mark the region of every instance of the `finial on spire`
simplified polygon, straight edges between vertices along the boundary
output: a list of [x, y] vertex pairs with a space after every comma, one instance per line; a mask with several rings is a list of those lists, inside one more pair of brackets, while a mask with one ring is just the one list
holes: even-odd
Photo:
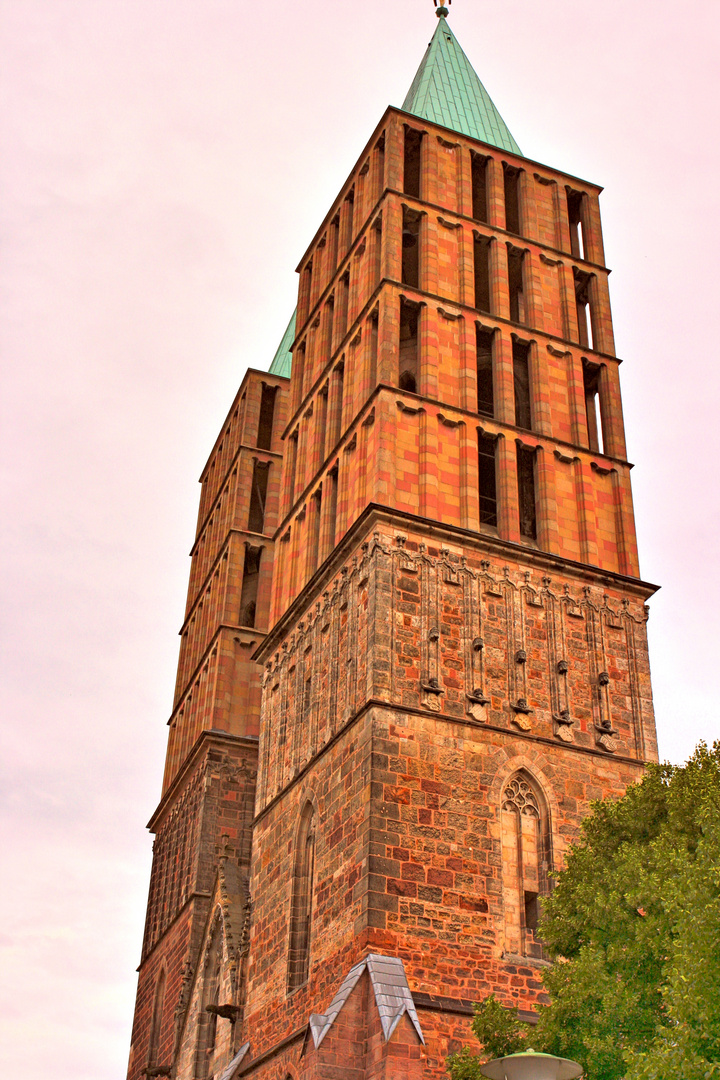
[[[438, 0], [434, 0], [436, 11], [436, 16], [439, 18], [444, 17], [448, 17], [449, 13], [448, 7], [445, 6], [445, 0], [438, 6]], [[452, 3], [452, 0], [446, 0], [448, 5]]]

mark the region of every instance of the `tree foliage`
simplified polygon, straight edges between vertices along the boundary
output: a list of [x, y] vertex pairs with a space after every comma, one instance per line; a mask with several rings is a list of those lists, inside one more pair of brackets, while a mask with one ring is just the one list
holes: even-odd
[[[589, 1080], [720, 1080], [720, 742], [710, 750], [702, 743], [685, 766], [650, 765], [642, 781], [629, 789], [623, 798], [595, 803], [551, 895], [545, 902], [540, 934], [556, 963], [543, 974], [551, 1005], [543, 1008], [530, 1038], [535, 1049], [575, 1059], [583, 1065]], [[485, 1058], [513, 1052], [527, 1042], [528, 1030], [492, 997], [478, 1006], [472, 1028], [485, 1049]], [[466, 1052], [447, 1060], [452, 1080], [475, 1080], [480, 1059]]]

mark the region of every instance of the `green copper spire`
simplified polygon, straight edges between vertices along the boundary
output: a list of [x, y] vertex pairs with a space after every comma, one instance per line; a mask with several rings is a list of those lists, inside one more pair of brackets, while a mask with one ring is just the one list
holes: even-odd
[[402, 107], [405, 111], [463, 134], [517, 154], [522, 153], [446, 22], [447, 8], [439, 7], [436, 13], [439, 19], [437, 28]]
[[269, 373], [290, 378], [291, 370], [292, 355], [290, 349], [295, 336], [296, 316], [296, 311], [294, 311], [269, 369]]

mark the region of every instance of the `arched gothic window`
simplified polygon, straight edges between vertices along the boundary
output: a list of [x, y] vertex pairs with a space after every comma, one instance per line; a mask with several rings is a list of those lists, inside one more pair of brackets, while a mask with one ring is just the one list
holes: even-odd
[[547, 805], [540, 789], [523, 770], [510, 777], [504, 789], [501, 802], [503, 894], [505, 922], [505, 953], [542, 958], [542, 946], [536, 934], [540, 912], [540, 898], [550, 892], [551, 838]]
[[158, 1058], [163, 1012], [166, 976], [164, 969], [160, 974], [156, 985], [149, 1043], [148, 1060], [148, 1067], [151, 1068], [158, 1064]]
[[298, 832], [294, 864], [292, 891], [288, 961], [288, 992], [306, 984], [309, 973], [314, 866], [315, 842], [315, 835], [312, 804], [308, 801], [302, 813]]
[[217, 1006], [220, 1002], [220, 996], [222, 969], [222, 929], [219, 921], [212, 936], [205, 963], [201, 999], [201, 1008], [198, 1026], [198, 1037], [195, 1073], [195, 1080], [204, 1080], [213, 1075], [213, 1069], [217, 1032], [217, 1013], [208, 1011], [208, 1006]]

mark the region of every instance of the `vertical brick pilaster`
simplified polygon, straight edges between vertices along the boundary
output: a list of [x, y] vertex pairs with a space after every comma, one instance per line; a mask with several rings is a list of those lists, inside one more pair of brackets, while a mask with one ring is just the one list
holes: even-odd
[[490, 273], [491, 307], [493, 314], [505, 319], [510, 319], [508, 268], [508, 261], [506, 245], [496, 238], [490, 244]]
[[404, 124], [401, 118], [394, 115], [390, 119], [386, 131], [385, 165], [386, 177], [386, 186], [395, 191], [403, 191], [404, 137]]
[[399, 344], [400, 324], [400, 307], [398, 299], [394, 292], [387, 287], [380, 293], [379, 304], [378, 343], [378, 382], [397, 387], [398, 377]]
[[474, 321], [463, 318], [458, 322], [458, 330], [460, 349], [460, 382], [459, 387], [461, 408], [473, 412], [477, 410], [477, 370], [476, 347], [476, 330]]
[[538, 240], [538, 231], [537, 208], [535, 194], [535, 182], [531, 173], [523, 169], [519, 176], [519, 194], [521, 213], [521, 224], [523, 236], [531, 240]]
[[512, 343], [508, 331], [500, 330], [494, 334], [493, 344], [494, 352], [493, 375], [493, 389], [495, 405], [495, 412], [498, 420], [503, 423], [515, 424], [514, 383], [512, 348]]
[[585, 255], [588, 260], [602, 266], [606, 264], [603, 244], [599, 200], [595, 193], [584, 196], [582, 208], [582, 220], [586, 250]]
[[613, 362], [601, 365], [599, 389], [603, 432], [604, 447], [606, 454], [625, 460], [627, 455], [622, 407], [622, 402], [620, 390], [618, 365]]
[[592, 565], [598, 565], [598, 556], [597, 533], [595, 517], [592, 483], [589, 473], [589, 465], [585, 464], [577, 457], [573, 462], [580, 540], [581, 560]]
[[538, 501], [538, 545], [542, 550], [557, 554], [560, 550], [558, 533], [557, 512], [555, 494], [555, 464], [552, 450], [548, 447], [539, 446], [536, 452], [536, 462]]
[[431, 213], [423, 213], [420, 229], [420, 288], [437, 296], [439, 290], [438, 279], [438, 224], [436, 216]]
[[542, 280], [539, 268], [536, 263], [536, 254], [527, 249], [524, 254], [523, 265], [524, 289], [526, 297], [527, 322], [530, 328], [542, 331], [544, 327], [544, 313], [542, 289]]
[[475, 307], [474, 256], [474, 246], [475, 242], [473, 229], [463, 225], [458, 235], [458, 263], [459, 299], [460, 304], [469, 307]]
[[438, 204], [438, 146], [437, 137], [433, 134], [425, 133], [422, 139], [421, 150], [421, 176], [420, 189], [422, 200], [434, 204]]
[[423, 410], [420, 417], [419, 492], [419, 511], [421, 516], [432, 518], [438, 518], [438, 421], [436, 413]]
[[461, 514], [461, 527], [475, 531], [479, 529], [478, 451], [477, 434], [477, 429], [474, 424], [463, 422], [459, 429], [460, 451]]
[[389, 197], [385, 204], [383, 212], [382, 253], [381, 260], [382, 276], [396, 282], [401, 282], [402, 264], [402, 207], [397, 197]]
[[513, 438], [499, 437], [497, 451], [498, 532], [501, 539], [520, 543], [516, 444]]
[[582, 362], [580, 356], [568, 351], [565, 355], [567, 366], [568, 394], [571, 423], [572, 440], [577, 446], [589, 447], [589, 439], [587, 425], [587, 416], [582, 367]]
[[459, 213], [468, 217], [473, 217], [471, 152], [461, 145], [456, 152], [457, 162], [458, 208]]
[[434, 305], [425, 304], [420, 308], [418, 334], [418, 356], [419, 368], [418, 391], [422, 396], [437, 400], [439, 392], [438, 385], [438, 323], [439, 315]]
[[494, 228], [506, 229], [504, 193], [504, 180], [502, 162], [494, 157], [489, 157], [487, 167], [487, 187], [489, 224]]
[[529, 358], [530, 376], [531, 412], [534, 430], [540, 434], [552, 437], [552, 426], [550, 396], [549, 376], [546, 350], [539, 346], [534, 340], [531, 344]]
[[608, 283], [606, 274], [600, 273], [591, 275], [590, 284], [590, 303], [593, 332], [594, 349], [615, 356], [615, 349]]
[[629, 472], [624, 470], [613, 470], [612, 477], [616, 524], [616, 532], [618, 548], [618, 560], [620, 572], [632, 576], [639, 576], [639, 562], [637, 554], [637, 543], [634, 520], [632, 493]]
[[566, 320], [565, 331], [565, 338], [574, 342], [579, 342], [579, 332], [573, 270], [572, 266], [563, 263], [559, 268], [559, 277], [564, 320]]
[[559, 250], [569, 254], [572, 252], [571, 244], [567, 200], [565, 186], [554, 180], [553, 185], [553, 199], [555, 215], [556, 233], [556, 244]]

